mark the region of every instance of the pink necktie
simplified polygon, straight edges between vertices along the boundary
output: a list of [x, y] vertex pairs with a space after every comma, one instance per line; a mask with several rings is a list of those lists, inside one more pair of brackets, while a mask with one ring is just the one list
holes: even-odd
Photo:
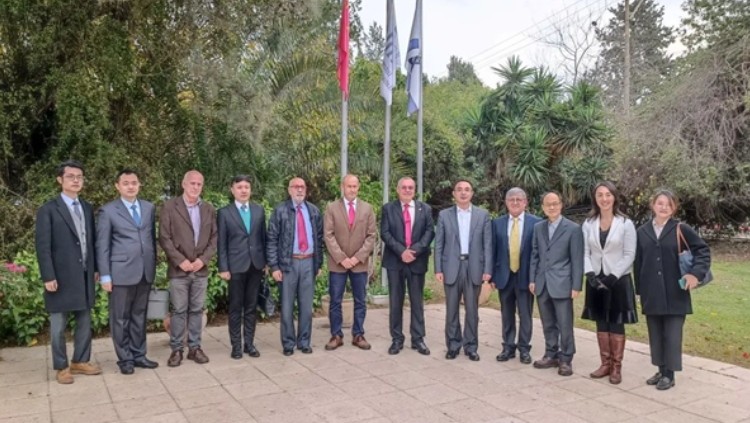
[[412, 238], [411, 217], [409, 213], [409, 205], [404, 203], [403, 217], [405, 228], [404, 226], [405, 240], [405, 244], [408, 249], [411, 246]]
[[305, 225], [304, 217], [301, 210], [301, 205], [297, 205], [297, 228], [298, 246], [301, 253], [307, 252], [308, 247], [308, 243]]
[[354, 204], [351, 200], [349, 203], [348, 214], [348, 218], [349, 226], [350, 230], [353, 226], [355, 219], [355, 215]]

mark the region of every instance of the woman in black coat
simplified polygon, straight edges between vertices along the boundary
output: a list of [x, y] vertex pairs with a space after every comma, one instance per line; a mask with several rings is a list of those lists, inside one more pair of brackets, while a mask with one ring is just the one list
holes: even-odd
[[[704, 278], [710, 267], [710, 252], [707, 245], [692, 228], [673, 218], [679, 206], [677, 197], [668, 190], [661, 190], [654, 195], [650, 202], [653, 218], [638, 229], [634, 271], [636, 292], [641, 298], [642, 312], [646, 316], [652, 364], [658, 367], [658, 372], [645, 382], [662, 391], [674, 386], [674, 372], [682, 370], [682, 333], [686, 315], [692, 313], [690, 291], [698, 286], [698, 281]], [[682, 233], [694, 257], [693, 268], [682, 277], [679, 264], [678, 237], [678, 226]], [[684, 276], [685, 288], [681, 288], [680, 281]], [[680, 245], [679, 250], [685, 250], [685, 245]]]

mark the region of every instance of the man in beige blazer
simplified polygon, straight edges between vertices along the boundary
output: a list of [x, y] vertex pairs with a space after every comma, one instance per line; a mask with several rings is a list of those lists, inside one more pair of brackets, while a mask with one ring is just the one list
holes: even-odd
[[170, 299], [173, 310], [171, 318], [170, 343], [172, 352], [167, 364], [171, 367], [179, 366], [182, 360], [184, 332], [187, 324], [189, 350], [187, 357], [200, 365], [210, 361], [201, 348], [202, 317], [208, 278], [208, 263], [217, 251], [217, 219], [214, 207], [200, 198], [203, 186], [204, 178], [200, 172], [192, 170], [186, 173], [182, 181], [183, 195], [169, 200], [163, 206], [160, 217], [159, 234], [159, 242], [166, 255], [168, 263], [168, 276], [170, 280]]
[[324, 239], [328, 254], [330, 307], [329, 316], [332, 337], [325, 347], [326, 350], [333, 350], [343, 345], [342, 316], [341, 304], [348, 276], [351, 283], [354, 300], [354, 323], [352, 327], [352, 344], [367, 351], [372, 346], [365, 340], [363, 326], [366, 314], [366, 292], [368, 277], [368, 264], [377, 238], [375, 214], [371, 205], [357, 198], [360, 185], [357, 177], [353, 175], [346, 175], [341, 186], [344, 198], [329, 204], [324, 215]]

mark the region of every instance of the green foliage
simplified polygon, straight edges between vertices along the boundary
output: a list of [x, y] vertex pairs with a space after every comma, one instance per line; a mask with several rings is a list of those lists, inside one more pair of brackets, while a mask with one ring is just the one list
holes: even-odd
[[228, 281], [222, 280], [218, 274], [218, 268], [216, 264], [216, 260], [212, 260], [209, 266], [208, 284], [206, 290], [206, 296], [204, 306], [210, 317], [214, 316], [216, 313], [228, 311]]
[[327, 266], [327, 262], [325, 259], [324, 261], [319, 274], [315, 278], [315, 285], [313, 301], [313, 309], [316, 310], [320, 309], [322, 304], [322, 297], [329, 295], [329, 274]]
[[724, 47], [731, 45], [750, 34], [750, 3], [744, 0], [686, 0], [682, 6], [688, 16], [683, 19], [682, 41], [692, 50], [715, 47], [719, 46]]
[[45, 326], [47, 319], [43, 299], [44, 285], [41, 280], [35, 254], [28, 252], [22, 252], [17, 255], [13, 263], [7, 263], [0, 267], [0, 339], [3, 343], [11, 339], [21, 345], [33, 346], [38, 342], [37, 336]]

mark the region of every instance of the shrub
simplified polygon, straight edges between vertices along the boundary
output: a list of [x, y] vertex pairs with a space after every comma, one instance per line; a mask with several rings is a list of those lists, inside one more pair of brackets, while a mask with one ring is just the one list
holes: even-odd
[[20, 252], [15, 258], [14, 262], [0, 266], [0, 339], [4, 343], [14, 340], [17, 344], [32, 346], [38, 342], [37, 336], [43, 329], [47, 321], [47, 314], [44, 307], [43, 293], [44, 289], [35, 255], [30, 252]]

